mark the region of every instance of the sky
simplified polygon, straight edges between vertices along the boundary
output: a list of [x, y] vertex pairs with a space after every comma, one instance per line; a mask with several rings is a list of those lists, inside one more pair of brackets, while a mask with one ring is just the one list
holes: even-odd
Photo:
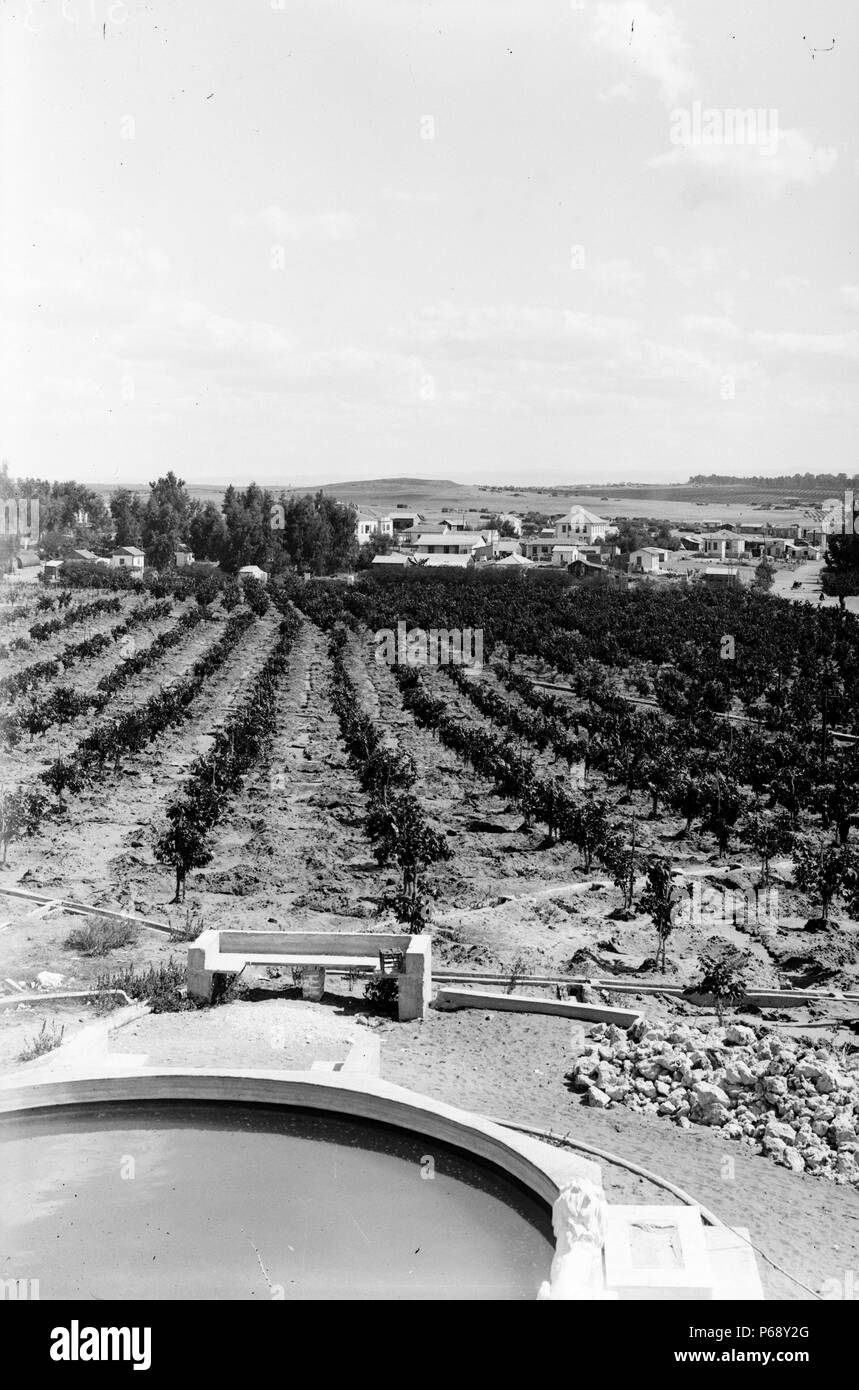
[[296, 485], [398, 476], [506, 483], [681, 481], [696, 473], [854, 472], [859, 392], [859, 266], [857, 254], [859, 8], [853, 0], [673, 0], [151, 0], [6, 0], [0, 11], [0, 452], [14, 474], [114, 484], [146, 482], [171, 468], [191, 483]]

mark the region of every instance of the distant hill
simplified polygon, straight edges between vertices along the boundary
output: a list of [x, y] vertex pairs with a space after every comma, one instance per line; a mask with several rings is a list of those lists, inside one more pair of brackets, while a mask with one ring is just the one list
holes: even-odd
[[469, 485], [457, 483], [452, 480], [444, 480], [401, 477], [402, 478], [392, 478], [321, 484], [316, 489], [325, 492], [347, 491], [360, 492], [377, 492], [381, 490], [391, 491], [397, 489], [409, 490], [414, 488], [443, 490], [458, 489], [469, 490]]
[[[822, 474], [819, 479], [799, 477], [801, 485], [785, 486], [783, 479], [704, 480], [684, 483], [571, 483], [567, 485], [516, 485], [458, 483], [452, 480], [404, 477], [327, 482], [294, 488], [285, 483], [260, 483], [276, 495], [282, 491], [302, 493], [322, 492], [345, 502], [381, 511], [414, 508], [431, 524], [444, 518], [472, 525], [484, 524], [491, 514], [508, 511], [559, 516], [578, 502], [608, 518], [637, 517], [664, 520], [691, 527], [703, 521], [770, 522], [781, 524], [803, 518], [809, 509], [838, 492], [831, 475]], [[219, 505], [225, 490], [221, 485], [188, 483], [190, 496]], [[121, 485], [145, 497], [149, 492], [148, 483]], [[94, 490], [106, 495], [115, 490], [115, 485], [94, 485]], [[235, 486], [244, 487], [249, 479], [243, 478]]]

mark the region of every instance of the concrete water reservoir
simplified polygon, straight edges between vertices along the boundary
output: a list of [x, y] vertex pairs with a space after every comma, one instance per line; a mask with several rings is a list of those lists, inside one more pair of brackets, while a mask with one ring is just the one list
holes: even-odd
[[556, 1185], [554, 1150], [541, 1166], [542, 1146], [386, 1083], [282, 1074], [147, 1073], [133, 1076], [77, 1079], [9, 1089], [0, 1101], [0, 1161], [4, 1187], [0, 1232], [4, 1278], [39, 1279], [39, 1298], [203, 1299], [533, 1299], [551, 1263], [554, 1248], [550, 1204]]

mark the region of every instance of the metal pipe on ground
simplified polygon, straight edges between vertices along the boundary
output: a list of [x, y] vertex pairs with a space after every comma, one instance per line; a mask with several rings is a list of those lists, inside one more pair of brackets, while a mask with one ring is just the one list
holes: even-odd
[[151, 930], [160, 932], [174, 938], [185, 938], [184, 928], [176, 928], [139, 915], [77, 902], [24, 890], [0, 886], [0, 893], [50, 907], [72, 914], [96, 916], [129, 923]]
[[[500, 973], [474, 973], [434, 970], [433, 980], [447, 984], [504, 985], [511, 987], [535, 985], [541, 987], [564, 986], [577, 987], [588, 985], [597, 989], [623, 993], [650, 995], [668, 994], [679, 998], [685, 993], [682, 986], [612, 979], [597, 979], [590, 977], [512, 975]], [[745, 1003], [758, 1003], [762, 1000], [774, 1000], [772, 1007], [793, 1004], [859, 1003], [859, 993], [847, 992], [836, 994], [821, 991], [762, 989], [750, 991], [746, 997]]]

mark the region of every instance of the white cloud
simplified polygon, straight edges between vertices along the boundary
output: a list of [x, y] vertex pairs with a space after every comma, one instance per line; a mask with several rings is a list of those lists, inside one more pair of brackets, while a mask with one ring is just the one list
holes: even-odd
[[787, 294], [796, 294], [809, 287], [810, 281], [804, 277], [793, 275], [785, 275], [777, 278], [775, 282], [777, 288], [784, 290]]
[[590, 270], [590, 274], [594, 283], [599, 289], [626, 295], [635, 295], [643, 288], [645, 281], [644, 275], [625, 259], [615, 259], [595, 264]]
[[816, 359], [841, 360], [851, 363], [859, 363], [859, 329], [843, 333], [807, 333], [792, 331], [769, 332], [758, 331], [751, 334], [750, 343], [757, 349], [785, 359], [812, 361]]
[[736, 341], [744, 336], [742, 329], [727, 315], [719, 316], [692, 314], [682, 316], [681, 325], [684, 332], [695, 336], [713, 338], [728, 341]]
[[409, 204], [436, 205], [441, 201], [438, 193], [429, 191], [412, 191], [396, 189], [386, 187], [381, 190], [381, 198], [386, 201]]
[[[14, 400], [29, 399], [32, 410], [56, 410], [59, 418], [97, 420], [114, 405], [124, 377], [135, 383], [135, 410], [150, 421], [168, 419], [172, 409], [193, 408], [202, 391], [239, 401], [279, 393], [324, 397], [336, 405], [361, 396], [416, 393], [417, 363], [401, 354], [378, 352], [339, 344], [335, 350], [310, 349], [272, 322], [232, 317], [173, 283], [168, 258], [138, 233], [111, 226], [97, 231], [86, 217], [61, 209], [42, 219], [33, 229], [31, 242], [9, 259], [0, 282], [3, 303], [1, 340], [9, 343], [9, 379]], [[325, 236], [340, 236], [342, 229], [338, 221], [317, 223]]]
[[396, 341], [411, 345], [414, 350], [451, 359], [480, 358], [541, 362], [563, 359], [578, 345], [603, 343], [629, 337], [638, 330], [634, 322], [625, 318], [525, 306], [462, 306], [442, 302], [427, 306], [404, 328], [393, 330], [392, 336]]
[[654, 258], [663, 265], [674, 278], [684, 285], [690, 285], [702, 279], [711, 278], [721, 271], [723, 263], [723, 255], [711, 245], [706, 244], [684, 253], [673, 252], [662, 246], [654, 247]]
[[408, 328], [395, 335], [409, 343], [437, 379], [439, 398], [455, 399], [461, 407], [482, 405], [499, 414], [536, 413], [574, 408], [579, 412], [646, 410], [652, 401], [704, 401], [715, 396], [722, 367], [702, 349], [660, 341], [650, 336], [644, 325], [633, 318], [574, 311], [563, 312], [527, 306], [458, 306], [446, 303], [425, 307]]
[[845, 284], [840, 287], [840, 297], [843, 304], [850, 309], [859, 309], [859, 285], [851, 285]]
[[252, 214], [235, 214], [232, 220], [233, 228], [240, 231], [263, 230], [282, 241], [312, 240], [326, 242], [336, 242], [355, 239], [363, 228], [363, 219], [355, 214], [343, 211], [329, 211], [308, 215], [300, 215], [275, 205], [271, 205]]
[[70, 209], [54, 209], [39, 219], [17, 254], [8, 254], [5, 272], [0, 277], [0, 295], [6, 302], [6, 316], [16, 321], [32, 321], [44, 328], [124, 322], [137, 311], [142, 300], [166, 287], [170, 273], [170, 258], [158, 248], [147, 243], [140, 232], [111, 226], [99, 235], [87, 217]]
[[142, 307], [136, 321], [114, 335], [113, 346], [118, 355], [130, 361], [148, 362], [162, 366], [184, 364], [188, 366], [213, 370], [250, 367], [262, 371], [275, 365], [294, 349], [294, 343], [270, 323], [238, 320], [220, 315], [198, 301], [161, 296]]
[[765, 195], [777, 195], [793, 185], [809, 185], [831, 173], [837, 161], [836, 148], [815, 146], [810, 138], [799, 130], [780, 130], [776, 150], [771, 153], [765, 153], [765, 147], [746, 144], [697, 144], [675, 145], [672, 149], [645, 161], [647, 167], [678, 173], [685, 179], [690, 201], [698, 203], [748, 190], [758, 191]]
[[610, 53], [633, 72], [640, 72], [657, 82], [662, 98], [673, 103], [694, 86], [695, 78], [690, 65], [688, 46], [671, 10], [659, 13], [637, 0], [622, 0], [622, 3], [597, 3], [591, 38], [596, 46]]
[[632, 84], [625, 80], [621, 80], [614, 83], [604, 91], [599, 94], [599, 100], [603, 102], [609, 102], [617, 100], [630, 101], [634, 100], [634, 92]]

